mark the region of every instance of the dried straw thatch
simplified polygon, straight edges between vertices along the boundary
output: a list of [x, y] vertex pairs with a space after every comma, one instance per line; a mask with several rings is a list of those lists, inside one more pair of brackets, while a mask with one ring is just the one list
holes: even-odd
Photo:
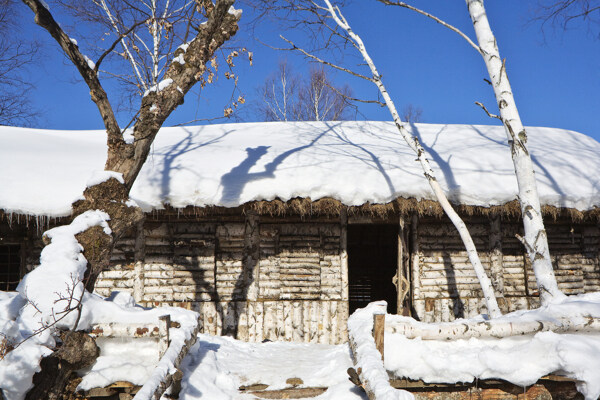
[[[441, 218], [445, 215], [438, 201], [398, 198], [391, 202], [384, 204], [374, 204], [368, 203], [358, 206], [348, 206], [333, 198], [324, 198], [313, 201], [309, 198], [295, 198], [287, 201], [277, 199], [269, 201], [265, 200], [250, 202], [237, 207], [230, 208], [219, 206], [189, 207], [176, 209], [168, 205], [162, 210], [155, 210], [148, 214], [149, 218], [156, 219], [167, 218], [216, 218], [228, 216], [239, 216], [251, 212], [270, 217], [314, 217], [337, 218], [344, 209], [349, 216], [364, 216], [379, 219], [385, 219], [399, 215], [407, 215], [416, 213], [420, 216]], [[465, 216], [480, 216], [485, 217], [500, 216], [518, 220], [521, 216], [520, 206], [517, 199], [502, 205], [487, 207], [464, 205], [455, 205], [457, 212]], [[547, 205], [542, 207], [542, 211], [546, 219], [556, 220], [560, 218], [569, 220], [573, 222], [594, 221], [600, 221], [600, 208], [582, 211], [571, 208], [561, 208]], [[33, 224], [37, 225], [38, 229], [66, 222], [69, 217], [55, 218], [7, 213], [0, 210], [0, 221], [5, 221], [9, 224], [26, 225]]]

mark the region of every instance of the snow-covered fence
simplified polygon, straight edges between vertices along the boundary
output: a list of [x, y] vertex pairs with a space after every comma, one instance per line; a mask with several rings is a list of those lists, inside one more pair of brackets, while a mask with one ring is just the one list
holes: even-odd
[[160, 316], [157, 324], [135, 324], [113, 323], [106, 323], [93, 325], [89, 333], [93, 337], [116, 338], [156, 338], [157, 344], [160, 357], [162, 357], [169, 346], [169, 328], [180, 328], [179, 322], [172, 322], [169, 315]]
[[109, 338], [155, 338], [157, 342], [157, 348], [159, 355], [159, 361], [150, 377], [137, 393], [134, 399], [141, 400], [160, 399], [163, 393], [172, 385], [177, 385], [183, 376], [178, 368], [189, 349], [196, 341], [199, 328], [197, 321], [193, 324], [188, 323], [183, 326], [179, 322], [171, 321], [171, 315], [159, 316], [157, 324], [140, 324], [106, 323], [93, 325], [90, 332], [91, 336]]

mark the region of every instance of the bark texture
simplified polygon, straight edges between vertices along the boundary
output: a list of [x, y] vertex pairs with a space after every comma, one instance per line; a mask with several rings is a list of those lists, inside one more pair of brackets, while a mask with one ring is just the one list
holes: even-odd
[[40, 364], [42, 370], [35, 374], [33, 378], [34, 387], [26, 394], [26, 400], [57, 400], [62, 398], [63, 391], [73, 372], [77, 370], [91, 366], [99, 355], [100, 349], [97, 347], [93, 338], [84, 332], [74, 332], [70, 331], [63, 333], [62, 338], [63, 342], [61, 347], [49, 356], [43, 359]]
[[518, 184], [519, 196], [525, 235], [522, 241], [525, 246], [535, 274], [542, 304], [546, 304], [553, 299], [564, 297], [557, 285], [550, 256], [547, 236], [543, 221], [532, 160], [526, 146], [527, 140], [526, 131], [521, 121], [506, 71], [505, 60], [501, 60], [496, 40], [488, 21], [483, 0], [466, 0], [468, 8], [474, 27], [481, 52], [487, 68], [500, 112], [500, 118], [503, 123], [508, 139]]

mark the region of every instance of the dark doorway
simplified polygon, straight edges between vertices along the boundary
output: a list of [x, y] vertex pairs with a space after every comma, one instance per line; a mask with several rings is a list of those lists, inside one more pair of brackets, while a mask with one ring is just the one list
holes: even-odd
[[357, 224], [348, 226], [348, 247], [349, 305], [351, 313], [358, 308], [362, 308], [370, 302], [378, 300], [385, 300], [388, 304], [388, 313], [397, 314], [397, 292], [392, 280], [397, 272], [397, 257], [398, 225]]
[[14, 291], [19, 283], [21, 276], [20, 272], [21, 266], [20, 245], [0, 245], [0, 291]]

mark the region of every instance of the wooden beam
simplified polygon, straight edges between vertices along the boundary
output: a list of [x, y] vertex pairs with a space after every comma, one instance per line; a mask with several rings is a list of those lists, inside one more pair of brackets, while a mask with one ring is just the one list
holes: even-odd
[[144, 295], [144, 272], [145, 250], [145, 238], [144, 221], [142, 220], [136, 227], [135, 233], [134, 256], [134, 263], [133, 296], [136, 303], [141, 303]]
[[373, 334], [375, 345], [377, 349], [381, 355], [382, 361], [384, 361], [384, 343], [385, 321], [385, 314], [374, 314], [373, 317], [374, 321], [373, 322]]
[[[490, 217], [490, 225], [489, 244], [490, 260], [491, 264], [490, 275], [497, 298], [504, 298], [504, 286], [503, 263], [502, 240], [501, 221], [500, 216], [496, 215]], [[502, 304], [504, 302], [498, 302]]]
[[170, 315], [164, 315], [159, 317], [159, 325], [158, 323], [159, 331], [159, 359], [163, 357], [169, 346], [170, 342], [169, 333], [169, 329], [171, 324]]
[[397, 302], [396, 314], [401, 315], [408, 315], [404, 309], [404, 301], [410, 289], [410, 284], [405, 268], [405, 263], [404, 261], [407, 256], [408, 251], [405, 239], [406, 228], [405, 227], [405, 220], [403, 215], [400, 215], [398, 222], [397, 251], [397, 272], [396, 276]]
[[340, 215], [340, 252], [341, 274], [342, 293], [341, 294], [342, 300], [347, 302], [349, 299], [349, 289], [348, 266], [347, 239], [348, 218], [346, 209], [342, 208]]
[[413, 318], [420, 319], [424, 318], [425, 312], [424, 301], [414, 301], [417, 300], [424, 300], [421, 295], [420, 274], [421, 273], [420, 260], [419, 231], [419, 219], [418, 214], [414, 213], [411, 220], [411, 278], [412, 302], [415, 308], [416, 315], [412, 315]]
[[243, 393], [249, 393], [259, 398], [266, 399], [297, 399], [310, 398], [315, 397], [326, 392], [328, 388], [324, 387], [312, 387], [310, 388], [290, 388], [278, 390], [252, 391], [248, 391]]

